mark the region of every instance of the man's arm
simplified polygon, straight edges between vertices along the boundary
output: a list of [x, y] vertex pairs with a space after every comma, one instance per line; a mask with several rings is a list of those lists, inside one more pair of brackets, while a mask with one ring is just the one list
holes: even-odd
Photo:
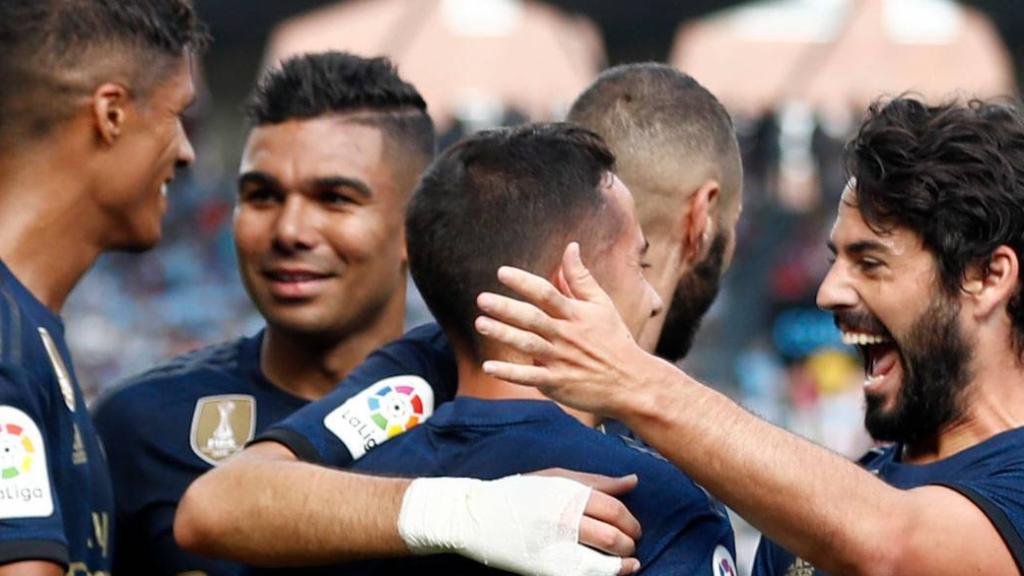
[[0, 576], [64, 576], [64, 570], [58, 565], [51, 562], [41, 561], [26, 561], [0, 566]]
[[620, 419], [652, 446], [775, 541], [820, 568], [836, 574], [954, 575], [982, 573], [1017, 574], [1017, 569], [1006, 545], [988, 518], [966, 498], [947, 488], [925, 487], [906, 491], [893, 488], [845, 459], [757, 418], [719, 393], [700, 384], [670, 364], [645, 353], [633, 341], [608, 298], [579, 261], [577, 246], [571, 244], [564, 257], [561, 286], [557, 289], [543, 279], [519, 270], [503, 268], [498, 277], [532, 305], [493, 294], [482, 295], [477, 302], [488, 317], [477, 319], [478, 331], [528, 354], [534, 361], [530, 366], [490, 361], [483, 367], [488, 373], [513, 382], [536, 386], [559, 402]]
[[274, 442], [263, 442], [246, 449], [236, 457], [204, 474], [188, 488], [179, 504], [174, 525], [174, 536], [182, 547], [196, 553], [227, 558], [256, 565], [280, 565], [325, 564], [341, 560], [407, 554], [408, 550], [398, 533], [395, 522], [409, 480], [378, 478], [369, 481], [365, 478], [298, 461], [289, 450]]
[[[489, 485], [485, 491], [494, 492], [498, 484], [444, 479], [411, 480], [357, 475], [301, 462], [286, 447], [273, 442], [261, 442], [246, 449], [237, 457], [203, 475], [184, 493], [175, 521], [175, 537], [183, 547], [197, 553], [224, 557], [256, 565], [312, 565], [364, 558], [409, 555], [411, 541], [416, 552], [457, 552], [498, 566], [504, 559], [501, 542], [481, 543], [483, 533], [507, 520], [486, 504], [490, 501], [527, 507], [541, 494], [458, 492], [458, 481]], [[639, 535], [639, 526], [623, 505], [610, 496], [595, 490], [580, 508], [586, 514], [579, 524], [579, 540], [624, 557], [634, 552], [633, 539]], [[638, 565], [634, 559], [610, 559], [575, 543], [575, 535], [570, 549], [580, 568], [597, 566], [600, 574], [632, 573]], [[485, 514], [473, 531], [459, 531], [462, 509], [482, 504], [475, 512]], [[564, 489], [567, 479], [531, 479], [532, 487], [555, 485]], [[552, 526], [564, 510], [543, 510]], [[543, 550], [527, 550], [536, 557], [543, 557]], [[446, 498], [457, 505], [432, 508], [444, 504]], [[629, 489], [629, 482], [619, 483], [618, 489]], [[438, 530], [430, 530], [430, 522], [438, 522]], [[418, 487], [414, 498], [410, 486]], [[559, 573], [563, 568], [541, 573]], [[529, 563], [537, 558], [522, 558]], [[535, 531], [528, 526], [524, 533]]]

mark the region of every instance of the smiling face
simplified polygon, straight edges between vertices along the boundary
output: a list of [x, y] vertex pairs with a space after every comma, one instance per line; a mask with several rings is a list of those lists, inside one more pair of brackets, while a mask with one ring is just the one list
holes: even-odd
[[113, 249], [144, 250], [153, 247], [161, 238], [161, 220], [167, 206], [167, 185], [174, 177], [176, 168], [190, 165], [194, 159], [194, 152], [182, 124], [182, 116], [195, 97], [190, 58], [184, 55], [171, 68], [167, 78], [143, 95], [136, 95], [125, 108], [124, 122], [107, 158], [108, 162], [98, 186], [97, 203], [106, 217], [106, 229], [109, 236], [108, 247]]
[[904, 228], [896, 228], [880, 233], [867, 225], [857, 208], [855, 191], [849, 187], [841, 199], [830, 242], [835, 259], [818, 292], [818, 306], [834, 313], [845, 343], [858, 346], [866, 364], [864, 386], [867, 403], [866, 428], [877, 440], [913, 443], [930, 437], [961, 416], [961, 402], [970, 377], [971, 340], [964, 335], [960, 322], [960, 303], [957, 296], [948, 294], [941, 286], [934, 256], [924, 246], [919, 236]]
[[398, 305], [403, 307], [406, 263], [403, 223], [407, 191], [400, 189], [388, 157], [385, 136], [377, 126], [354, 122], [342, 114], [259, 126], [252, 130], [242, 159], [234, 231], [241, 277], [251, 298], [272, 329], [332, 340], [364, 328]]

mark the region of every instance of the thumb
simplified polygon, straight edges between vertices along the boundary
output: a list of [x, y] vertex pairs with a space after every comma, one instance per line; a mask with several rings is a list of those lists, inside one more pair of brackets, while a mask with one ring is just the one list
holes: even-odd
[[608, 297], [581, 260], [579, 243], [575, 242], [570, 242], [563, 255], [562, 268], [567, 285], [573, 296], [581, 300], [593, 302], [606, 300]]

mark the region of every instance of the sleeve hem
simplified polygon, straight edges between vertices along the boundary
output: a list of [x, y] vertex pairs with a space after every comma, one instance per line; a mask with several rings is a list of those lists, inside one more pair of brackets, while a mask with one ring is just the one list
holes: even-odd
[[42, 540], [0, 541], [0, 564], [7, 564], [20, 561], [38, 560], [51, 561], [67, 568], [69, 559], [67, 547], [62, 543], [56, 541]]
[[1011, 553], [1020, 572], [1024, 574], [1024, 541], [1005, 512], [990, 500], [971, 488], [955, 484], [939, 483], [937, 485], [951, 489], [961, 494], [977, 506], [989, 519], [998, 531]]
[[262, 442], [271, 441], [279, 443], [283, 445], [293, 452], [300, 460], [315, 464], [323, 464], [323, 460], [313, 444], [305, 437], [293, 431], [281, 428], [273, 428], [262, 433], [249, 444], [250, 445]]

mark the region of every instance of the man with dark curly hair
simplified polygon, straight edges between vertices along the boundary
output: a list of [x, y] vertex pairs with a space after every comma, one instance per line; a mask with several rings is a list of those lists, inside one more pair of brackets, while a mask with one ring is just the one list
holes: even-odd
[[765, 533], [754, 573], [793, 576], [831, 573], [925, 575], [1018, 574], [1024, 566], [1024, 308], [1021, 258], [1024, 246], [1024, 115], [1009, 105], [981, 102], [930, 106], [909, 97], [873, 105], [846, 153], [850, 183], [841, 200], [829, 244], [835, 257], [818, 293], [819, 306], [833, 312], [845, 342], [858, 347], [864, 357], [868, 431], [878, 440], [891, 443], [866, 455], [858, 466], [762, 420], [628, 341], [627, 331], [602, 290], [571, 251], [566, 253], [567, 280], [561, 293], [540, 278], [515, 269], [502, 269], [502, 281], [539, 308], [528, 307], [493, 293], [477, 299], [487, 317], [477, 320], [480, 332], [527, 353], [522, 362], [485, 362], [486, 373], [518, 383], [537, 386], [560, 403], [619, 418], [651, 445]]

